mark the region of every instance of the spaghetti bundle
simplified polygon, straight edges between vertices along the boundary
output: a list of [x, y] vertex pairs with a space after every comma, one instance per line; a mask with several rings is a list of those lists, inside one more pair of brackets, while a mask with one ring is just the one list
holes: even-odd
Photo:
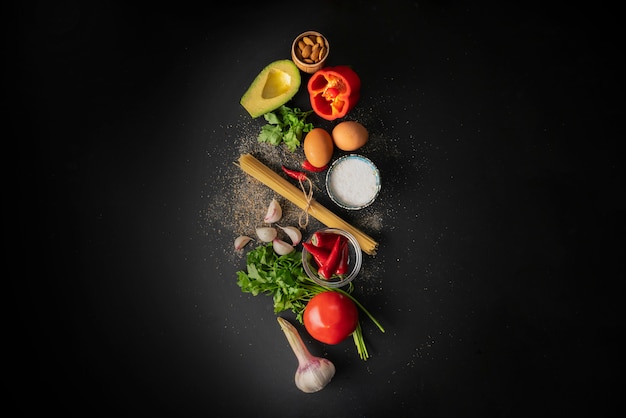
[[242, 154], [239, 159], [239, 167], [245, 172], [261, 182], [297, 206], [301, 209], [306, 211], [312, 216], [328, 227], [342, 229], [352, 234], [357, 240], [363, 252], [369, 255], [375, 255], [378, 248], [378, 243], [365, 233], [350, 224], [326, 208], [315, 200], [310, 200], [304, 195], [302, 191], [250, 154]]

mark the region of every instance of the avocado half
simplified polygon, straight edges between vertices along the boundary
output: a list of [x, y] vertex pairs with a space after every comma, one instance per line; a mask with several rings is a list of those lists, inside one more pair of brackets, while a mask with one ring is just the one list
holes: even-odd
[[241, 99], [240, 103], [248, 112], [254, 118], [258, 117], [274, 110], [286, 103], [298, 92], [301, 84], [301, 78], [300, 71], [292, 60], [287, 59], [274, 61], [268, 65], [259, 73]]

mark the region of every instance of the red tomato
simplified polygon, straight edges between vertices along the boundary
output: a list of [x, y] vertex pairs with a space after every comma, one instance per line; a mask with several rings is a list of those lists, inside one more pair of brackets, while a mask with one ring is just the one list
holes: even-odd
[[346, 338], [356, 329], [358, 322], [358, 311], [354, 302], [346, 296], [336, 291], [325, 291], [314, 296], [308, 303], [304, 311], [303, 316], [304, 325], [309, 334], [318, 341], [329, 344], [338, 344]]

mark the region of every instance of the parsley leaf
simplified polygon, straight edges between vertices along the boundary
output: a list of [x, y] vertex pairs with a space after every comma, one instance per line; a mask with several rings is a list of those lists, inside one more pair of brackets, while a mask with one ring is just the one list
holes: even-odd
[[274, 111], [263, 114], [264, 118], [268, 123], [262, 127], [258, 137], [258, 142], [265, 142], [277, 146], [284, 143], [291, 152], [295, 151], [300, 145], [303, 134], [313, 129], [313, 123], [306, 123], [306, 118], [314, 111], [303, 111], [298, 108], [290, 108], [285, 105], [283, 105]]

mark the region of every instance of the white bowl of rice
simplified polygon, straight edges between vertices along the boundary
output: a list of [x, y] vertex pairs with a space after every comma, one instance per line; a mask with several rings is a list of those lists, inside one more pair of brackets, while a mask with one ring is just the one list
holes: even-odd
[[345, 209], [352, 210], [357, 210], [362, 209], [372, 204], [376, 198], [381, 188], [380, 175], [379, 171], [375, 164], [369, 159], [361, 155], [355, 154], [350, 154], [339, 158], [332, 163], [327, 172], [326, 179], [326, 186], [327, 192], [332, 201], [339, 206]]

